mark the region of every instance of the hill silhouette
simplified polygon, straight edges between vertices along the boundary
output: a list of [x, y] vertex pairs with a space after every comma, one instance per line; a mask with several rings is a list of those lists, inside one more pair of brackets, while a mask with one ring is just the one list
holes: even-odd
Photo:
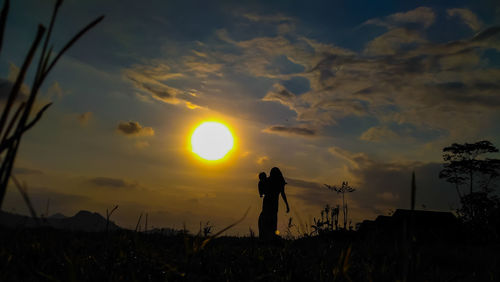
[[[78, 231], [97, 232], [106, 230], [106, 219], [101, 215], [99, 213], [82, 210], [71, 217], [67, 217], [60, 213], [57, 213], [46, 218], [42, 219], [38, 222], [30, 217], [12, 213], [0, 211], [0, 226], [11, 228], [17, 228], [26, 227], [30, 228], [34, 227], [47, 226], [59, 229]], [[109, 223], [109, 230], [116, 230], [121, 228], [111, 221]]]

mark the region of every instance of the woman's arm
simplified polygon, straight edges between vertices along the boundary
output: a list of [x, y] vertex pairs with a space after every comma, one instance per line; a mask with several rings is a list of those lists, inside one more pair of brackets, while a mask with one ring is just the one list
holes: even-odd
[[284, 191], [283, 191], [280, 193], [286, 205], [286, 211], [288, 214], [290, 210], [286, 195]]

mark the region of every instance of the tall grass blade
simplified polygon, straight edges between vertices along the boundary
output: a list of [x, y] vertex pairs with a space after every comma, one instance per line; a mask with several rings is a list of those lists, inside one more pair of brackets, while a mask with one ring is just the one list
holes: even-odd
[[106, 234], [108, 233], [109, 227], [110, 218], [113, 213], [117, 208], [118, 210], [118, 205], [116, 205], [110, 212], [107, 208], [106, 211]]
[[[0, 143], [0, 146], [2, 146], [2, 147], [10, 133], [21, 112], [24, 108], [26, 104], [27, 103], [23, 102], [18, 107], [8, 126]], [[0, 153], [2, 151], [0, 147]]]
[[[0, 152], [11, 146], [15, 140], [19, 139], [24, 132], [28, 130], [36, 124], [41, 118], [43, 114], [52, 104], [53, 103], [48, 103], [50, 104], [45, 105], [37, 114], [33, 120], [27, 125], [25, 126], [23, 130], [18, 132], [16, 130], [16, 133], [10, 137], [2, 141], [0, 145]], [[11, 126], [14, 119], [13, 119], [6, 132], [6, 133], [10, 131], [11, 130]], [[6, 134], [5, 133], [4, 138], [8, 135]], [[18, 118], [15, 115], [16, 119]]]
[[77, 33], [61, 50], [50, 64], [49, 66], [42, 75], [41, 77], [42, 81], [51, 70], [60, 58], [77, 40], [87, 32], [101, 21], [103, 20], [104, 16], [101, 16], [96, 19], [90, 23]]
[[[62, 1], [58, 0], [54, 8], [48, 30], [42, 49], [37, 69], [36, 78], [37, 81], [41, 74], [44, 70], [43, 67], [45, 60], [46, 62], [45, 56], [46, 58], [46, 51], [50, 38], [55, 21], [59, 8], [62, 3]], [[50, 51], [47, 56], [47, 58], [50, 54]]]
[[[3, 161], [0, 171], [0, 208], [7, 188], [9, 179], [22, 135], [24, 132], [36, 124], [50, 104], [48, 104], [40, 110], [34, 120], [26, 125], [28, 119], [38, 91], [42, 85], [44, 80], [50, 71], [55, 65], [59, 59], [79, 38], [103, 19], [103, 15], [90, 23], [77, 33], [62, 49], [51, 63], [48, 63], [52, 48], [50, 48], [49, 52], [46, 56], [45, 54], [58, 10], [63, 0], [58, 0], [56, 3], [49, 28], [49, 33], [46, 37], [39, 63], [36, 76], [32, 86], [30, 95], [27, 101], [13, 137], [0, 144], [0, 154], [3, 150], [8, 149], [7, 154]], [[39, 25], [37, 35], [22, 66], [19, 74], [13, 86], [4, 110], [0, 119], [0, 135], [1, 137], [11, 109], [14, 102], [17, 97], [27, 71], [45, 31], [45, 27]], [[45, 70], [47, 64], [49, 65]]]
[[13, 104], [18, 95], [28, 69], [32, 61], [32, 60], [45, 31], [45, 27], [39, 24], [36, 36], [26, 57], [14, 84], [12, 87], [10, 94], [1, 117], [0, 120], [0, 134], [2, 133], [6, 122]]
[[[17, 97], [27, 71], [32, 60], [35, 52], [42, 38], [46, 28], [39, 24], [35, 39], [24, 61], [20, 71], [12, 88], [0, 120], [0, 136], [3, 131], [6, 122], [14, 102]], [[15, 156], [16, 156], [18, 146], [18, 142], [13, 142], [6, 146], [0, 149], [0, 154], [7, 148], [9, 149], [7, 154], [3, 160], [2, 165], [0, 168], [0, 209], [6, 192], [7, 186], [12, 169]], [[25, 125], [22, 119], [27, 110], [27, 105], [24, 109], [24, 113], [17, 127], [17, 133], [21, 125]]]
[[26, 204], [29, 210], [32, 217], [39, 226], [40, 224], [40, 222], [38, 217], [27, 192], [27, 189], [26, 184], [22, 185], [13, 174], [11, 177], [22, 196], [22, 197]]
[[230, 229], [243, 221], [246, 217], [250, 209], [250, 207], [249, 207], [244, 214], [243, 217], [235, 222], [224, 228], [215, 234], [211, 236], [204, 240], [201, 246], [201, 250], [202, 249], [213, 239], [224, 233], [226, 231]]
[[41, 118], [44, 113], [52, 104], [53, 103], [48, 103], [39, 111], [33, 120], [24, 127], [23, 132], [23, 133], [28, 130], [36, 124]]
[[5, 0], [4, 5], [1, 12], [0, 17], [0, 52], [1, 52], [3, 44], [3, 39], [5, 28], [7, 18], [10, 5], [10, 1], [9, 0]]
[[143, 213], [141, 213], [138, 219], [137, 226], [136, 224], [135, 232], [137, 232], [139, 228]]

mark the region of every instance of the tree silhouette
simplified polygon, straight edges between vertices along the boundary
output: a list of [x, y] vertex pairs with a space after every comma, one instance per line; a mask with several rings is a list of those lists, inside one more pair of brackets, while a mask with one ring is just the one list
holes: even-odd
[[[484, 155], [499, 152], [499, 151], [490, 141], [481, 141], [471, 144], [467, 143], [463, 144], [459, 144], [455, 143], [450, 146], [443, 149], [443, 159], [445, 162], [439, 176], [449, 182], [454, 184], [462, 206], [456, 210], [461, 220], [466, 223], [471, 224], [475, 231], [486, 230], [498, 224], [498, 216], [500, 208], [500, 201], [495, 195], [491, 195], [493, 181], [500, 176], [500, 160], [491, 158], [480, 158]], [[469, 193], [462, 193], [460, 189], [461, 185], [468, 185]]]
[[342, 194], [342, 204], [343, 220], [343, 224], [345, 230], [346, 228], [348, 216], [348, 208], [347, 203], [345, 200], [345, 193], [351, 193], [357, 190], [355, 189], [350, 186], [349, 185], [347, 181], [343, 181], [341, 186], [340, 187], [335, 185], [331, 186], [327, 184], [323, 184], [325, 185], [327, 189], [337, 192], [337, 194]]
[[459, 198], [462, 200], [465, 195], [460, 192], [460, 186], [469, 183], [469, 195], [474, 192], [474, 187], [477, 186], [484, 192], [489, 192], [491, 182], [500, 175], [500, 160], [487, 158], [479, 159], [480, 156], [489, 153], [494, 153], [500, 151], [488, 141], [480, 141], [472, 144], [467, 143], [463, 144], [459, 144], [455, 143], [450, 146], [443, 149], [443, 159], [446, 163], [438, 176], [455, 185]]

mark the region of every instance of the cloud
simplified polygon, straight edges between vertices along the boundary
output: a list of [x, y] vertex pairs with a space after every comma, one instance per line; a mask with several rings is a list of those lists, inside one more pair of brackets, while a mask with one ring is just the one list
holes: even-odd
[[295, 97], [296, 97], [294, 94], [289, 91], [283, 86], [279, 84], [274, 84], [272, 89], [261, 99], [264, 101], [276, 101], [292, 109], [294, 108]]
[[94, 185], [103, 187], [122, 188], [133, 188], [138, 186], [138, 184], [136, 183], [130, 182], [123, 179], [118, 178], [100, 177], [94, 177], [96, 178], [89, 179], [88, 182]]
[[263, 15], [252, 13], [246, 13], [242, 16], [246, 19], [255, 22], [268, 22], [272, 23], [287, 22], [291, 22], [295, 20], [291, 17], [286, 16], [282, 14], [268, 15]]
[[188, 109], [194, 110], [192, 109], [198, 109], [205, 108], [198, 105], [192, 103], [188, 101], [187, 102], [186, 100], [185, 105]]
[[55, 82], [48, 88], [47, 93], [47, 95], [49, 99], [53, 99], [55, 98], [59, 99], [63, 97], [65, 93], [64, 92], [59, 83], [60, 82]]
[[[11, 81], [3, 79], [0, 78], [0, 101], [2, 104], [6, 103], [12, 89], [13, 85]], [[18, 96], [17, 100], [20, 102], [26, 100], [29, 94], [30, 93], [26, 91], [21, 89], [21, 95]]]
[[[277, 102], [293, 112], [287, 125], [272, 125], [271, 121], [263, 132], [276, 133], [288, 136], [316, 136], [328, 131], [324, 127], [344, 125], [347, 120], [363, 121], [370, 120], [369, 128], [360, 133], [362, 140], [379, 141], [384, 135], [393, 137], [412, 136], [427, 129], [440, 134], [420, 141], [430, 141], [441, 138], [455, 139], [473, 135], [492, 126], [491, 122], [499, 109], [496, 92], [500, 71], [488, 62], [487, 50], [500, 50], [500, 26], [487, 27], [472, 37], [448, 42], [434, 42], [426, 37], [427, 30], [436, 20], [438, 14], [428, 7], [420, 7], [415, 9], [367, 21], [364, 25], [374, 24], [384, 26], [387, 31], [367, 41], [364, 49], [358, 52], [320, 41], [295, 33], [256, 37], [244, 40], [235, 39], [231, 35], [233, 31], [222, 29], [216, 31], [217, 43], [208, 45], [201, 43], [188, 47], [188, 55], [169, 60], [153, 60], [150, 65], [135, 66], [126, 72], [143, 95], [159, 101], [185, 106], [189, 108], [208, 107], [217, 97], [217, 105], [232, 105], [234, 96], [221, 94], [231, 77], [241, 75], [272, 84], [270, 88], [254, 95], [266, 102]], [[246, 14], [243, 19], [259, 26], [282, 18], [250, 14]], [[288, 83], [295, 78], [307, 81], [307, 89], [299, 91]], [[181, 77], [185, 83], [196, 81], [196, 86], [186, 89], [179, 88]], [[448, 12], [454, 16], [466, 15], [466, 11], [452, 9]], [[404, 134], [393, 129], [392, 124], [407, 128]], [[412, 140], [398, 137], [399, 143]], [[283, 16], [282, 20], [287, 21], [289, 17]]]
[[[452, 95], [444, 95], [441, 91], [440, 82], [468, 80], [464, 98], [473, 100], [479, 96], [493, 98], [487, 91], [475, 87], [484, 82], [493, 83], [496, 70], [492, 69], [484, 70], [490, 74], [480, 77], [477, 73], [477, 66], [480, 61], [480, 53], [473, 48], [495, 48], [496, 29], [486, 30], [473, 38], [440, 44], [433, 43], [424, 38], [421, 32], [402, 23], [417, 23], [427, 28], [435, 19], [434, 12], [430, 8], [422, 8], [406, 13], [401, 13], [387, 17], [387, 20], [400, 25], [392, 25], [387, 32], [367, 43], [366, 48], [361, 54], [305, 38], [300, 36], [294, 43], [279, 36], [272, 38], [266, 37], [231, 43], [242, 49], [243, 55], [239, 57], [246, 71], [257, 76], [285, 79], [295, 76], [301, 76], [309, 80], [311, 88], [308, 92], [298, 95], [289, 90], [281, 83], [275, 83], [261, 100], [278, 102], [297, 114], [296, 120], [317, 129], [329, 125], [334, 125], [347, 116], [375, 117], [381, 123], [365, 134], [363, 139], [375, 138], [375, 130], [385, 128], [390, 122], [413, 125], [415, 129], [429, 127], [438, 131], [453, 131], [451, 135], [457, 136], [465, 132], [453, 124], [457, 119], [451, 119], [451, 115], [460, 117], [460, 123], [473, 126], [477, 121], [478, 116], [473, 114], [477, 109], [468, 108]], [[304, 67], [304, 72], [287, 76], [268, 72], [265, 66], [271, 64], [272, 57], [280, 54], [285, 55], [287, 59]], [[482, 103], [480, 97], [474, 107], [489, 107], [496, 103]], [[277, 126], [276, 131], [294, 132]], [[427, 76], [430, 72], [434, 73], [432, 80]], [[418, 15], [424, 15], [420, 22]], [[488, 114], [493, 114], [492, 110], [487, 110]]]
[[409, 24], [418, 24], [426, 28], [430, 26], [434, 23], [436, 17], [435, 13], [431, 8], [427, 7], [419, 7], [415, 9], [405, 12], [396, 13], [388, 16], [382, 19], [378, 18], [368, 20], [363, 24], [370, 24], [382, 26], [389, 28], [392, 28]]
[[398, 23], [417, 23], [421, 24], [425, 27], [428, 27], [434, 23], [436, 17], [434, 12], [431, 8], [427, 7], [419, 7], [415, 9], [407, 12], [400, 13], [396, 13], [387, 17], [388, 20]]
[[311, 137], [316, 136], [317, 132], [313, 129], [304, 127], [291, 127], [279, 125], [275, 125], [270, 127], [263, 130], [263, 132], [287, 135], [293, 135], [307, 137]]
[[155, 133], [152, 127], [145, 127], [141, 126], [138, 122], [130, 121], [128, 122], [120, 122], [117, 128], [118, 132], [128, 136], [153, 136]]
[[490, 26], [475, 34], [472, 38], [468, 38], [460, 40], [452, 41], [442, 44], [425, 44], [408, 53], [407, 56], [429, 55], [440, 56], [444, 56], [455, 55], [463, 53], [467, 54], [474, 49], [493, 49], [500, 50], [499, 38], [500, 26]]
[[[5, 102], [8, 98], [19, 73], [20, 69], [19, 67], [12, 63], [9, 63], [9, 70], [7, 75], [7, 79], [0, 78], [0, 102]], [[18, 102], [24, 101], [28, 99], [30, 92], [30, 88], [27, 84], [23, 83], [20, 88], [17, 99]]]
[[[9, 97], [20, 70], [20, 68], [13, 63], [9, 63], [9, 70], [6, 79], [0, 77], [0, 103], [5, 103]], [[56, 80], [47, 90], [45, 95], [48, 99], [52, 99], [56, 98], [59, 99], [67, 93], [67, 91], [65, 91], [61, 88], [60, 84]], [[29, 97], [31, 90], [30, 86], [23, 82], [19, 90], [18, 95], [15, 102], [20, 102], [27, 101]], [[35, 109], [39, 108], [38, 102], [35, 100]], [[38, 97], [42, 94], [40, 90]]]
[[223, 66], [224, 65], [215, 63], [203, 62], [192, 60], [190, 60], [183, 63], [187, 67], [186, 71], [191, 72], [197, 77], [205, 78], [211, 75], [223, 76], [224, 75], [220, 72]]
[[480, 30], [483, 24], [481, 22], [473, 12], [468, 9], [456, 8], [452, 9], [448, 9], [447, 12], [448, 16], [452, 17], [456, 16], [461, 18], [466, 25], [474, 31], [476, 31], [476, 32]]
[[343, 149], [339, 147], [329, 147], [328, 151], [333, 155], [348, 162], [352, 167], [357, 168], [358, 168], [360, 163], [365, 163], [369, 162], [369, 158], [366, 154], [361, 152], [357, 153], [353, 153], [349, 151]]
[[77, 119], [80, 124], [80, 125], [84, 126], [88, 125], [89, 121], [92, 119], [93, 113], [91, 112], [85, 112], [85, 113], [78, 115]]
[[[184, 90], [170, 86], [166, 83], [170, 80], [185, 77], [185, 74], [171, 71], [171, 67], [164, 63], [156, 61], [152, 61], [151, 64], [141, 65], [135, 65], [128, 69], [124, 70], [124, 76], [133, 83], [134, 87], [142, 93], [135, 95], [142, 101], [148, 101], [146, 94], [157, 101], [175, 105], [185, 105], [191, 109], [193, 109], [198, 107], [193, 99], [194, 95], [189, 91]], [[192, 71], [197, 73], [199, 77], [204, 77], [209, 72], [217, 69], [217, 66], [205, 64], [199, 64], [195, 62], [191, 62], [189, 67], [190, 67]]]
[[150, 84], [146, 82], [140, 80], [136, 78], [131, 78], [132, 81], [134, 81], [135, 87], [139, 89], [150, 93], [154, 99], [167, 103], [174, 104], [180, 103], [176, 96], [180, 95], [181, 91], [177, 89], [164, 84]]
[[20, 70], [20, 68], [14, 64], [13, 63], [9, 63], [9, 69], [8, 73], [7, 78], [8, 81], [15, 82], [19, 74]]
[[194, 52], [192, 53], [199, 57], [206, 58], [209, 56], [205, 53], [201, 52], [200, 52], [196, 50], [191, 50], [191, 52]]
[[[376, 142], [384, 142], [399, 141], [404, 138], [403, 137], [387, 127], [383, 127], [378, 126], [374, 127], [371, 127], [360, 136], [361, 141], [362, 140]], [[404, 139], [408, 141], [409, 138]]]
[[413, 43], [423, 43], [427, 41], [421, 36], [420, 32], [404, 28], [395, 28], [397, 29], [392, 29], [378, 37], [369, 42], [365, 48], [364, 53], [371, 56], [376, 55], [380, 55], [385, 56], [390, 55], [394, 55], [401, 51], [401, 49]]
[[[491, 119], [485, 119], [474, 113], [482, 112], [483, 116], [494, 116], [499, 107], [494, 91], [499, 89], [497, 83], [500, 71], [492, 67], [480, 66], [482, 50], [498, 49], [500, 28], [490, 27], [471, 38], [444, 43], [432, 43], [418, 37], [417, 32], [413, 40], [397, 37], [382, 44], [390, 44], [384, 48], [377, 44], [377, 38], [367, 44], [371, 58], [362, 54], [345, 56], [339, 55], [327, 55], [311, 70], [309, 78], [312, 90], [294, 98], [293, 105], [288, 107], [297, 113], [297, 119], [319, 125], [335, 124], [345, 116], [369, 116], [377, 119], [379, 123], [376, 128], [380, 129], [391, 123], [412, 125], [416, 130], [427, 128], [443, 132], [445, 136], [457, 138], [489, 126], [482, 121]], [[290, 101], [280, 97], [272, 99], [286, 105], [290, 105]], [[374, 137], [374, 129], [364, 135], [365, 139]], [[403, 32], [398, 28], [387, 32]], [[410, 42], [415, 45], [409, 47], [403, 46]]]
[[160, 81], [167, 81], [172, 79], [176, 79], [185, 76], [182, 73], [172, 72], [172, 68], [167, 64], [158, 60], [152, 60], [149, 64], [141, 65], [134, 65], [131, 69], [127, 69], [125, 72], [126, 75], [130, 75], [133, 77], [141, 77], [145, 81], [151, 81], [152, 83]]
[[[259, 37], [243, 41], [233, 43], [235, 47], [239, 48], [241, 55], [237, 56], [229, 56], [222, 58], [233, 66], [236, 71], [251, 74], [258, 77], [285, 79], [289, 79], [295, 76], [307, 76], [307, 72], [320, 62], [324, 54], [337, 54], [345, 57], [353, 52], [331, 44], [324, 44], [308, 38], [299, 36], [295, 36], [293, 42], [285, 36], [279, 35], [275, 37]], [[287, 62], [285, 71], [280, 67], [279, 63]], [[296, 71], [300, 68], [302, 71]], [[276, 59], [281, 58], [281, 61]]]

